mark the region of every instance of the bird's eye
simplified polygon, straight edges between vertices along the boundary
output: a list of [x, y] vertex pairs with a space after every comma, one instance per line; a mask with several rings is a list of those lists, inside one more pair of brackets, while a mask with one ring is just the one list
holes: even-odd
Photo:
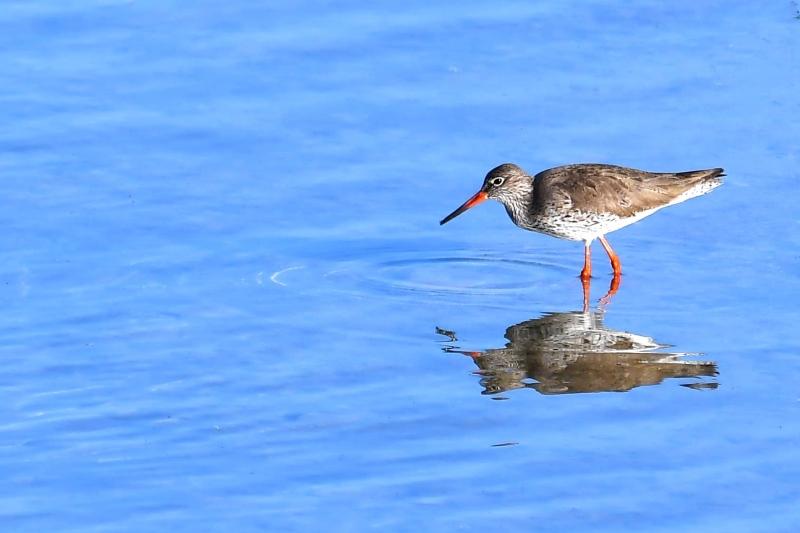
[[491, 182], [493, 186], [499, 186], [503, 184], [504, 180], [504, 178], [500, 177], [495, 177]]

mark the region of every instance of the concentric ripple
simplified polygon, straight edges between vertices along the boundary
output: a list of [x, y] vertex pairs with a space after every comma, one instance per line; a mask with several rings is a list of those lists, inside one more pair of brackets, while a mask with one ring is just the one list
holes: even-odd
[[374, 262], [352, 262], [326, 274], [327, 278], [341, 283], [340, 288], [348, 288], [379, 295], [413, 292], [434, 295], [449, 295], [458, 294], [481, 295], [504, 293], [519, 293], [529, 291], [550, 283], [553, 279], [553, 270], [567, 270], [563, 267], [541, 253], [535, 258], [526, 257], [507, 258], [489, 254], [468, 252], [462, 255], [452, 254], [445, 256], [422, 256], [418, 253], [404, 257], [383, 257]]

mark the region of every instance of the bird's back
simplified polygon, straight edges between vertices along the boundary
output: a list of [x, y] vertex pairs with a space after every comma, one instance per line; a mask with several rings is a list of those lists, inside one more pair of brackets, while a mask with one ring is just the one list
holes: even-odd
[[718, 168], [675, 173], [653, 173], [635, 169], [605, 164], [573, 164], [554, 168], [541, 172], [534, 177], [534, 211], [554, 210], [566, 212], [575, 211], [586, 213], [602, 213], [623, 218], [633, 217], [639, 212], [656, 210], [708, 192], [722, 183], [723, 169]]

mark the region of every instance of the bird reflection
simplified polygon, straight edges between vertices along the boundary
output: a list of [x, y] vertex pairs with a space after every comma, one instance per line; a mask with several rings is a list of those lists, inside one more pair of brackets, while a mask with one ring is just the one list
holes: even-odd
[[[504, 337], [509, 340], [505, 348], [489, 349], [482, 352], [464, 351], [453, 345], [445, 346], [444, 351], [469, 355], [479, 368], [480, 383], [484, 388], [483, 394], [495, 394], [519, 388], [532, 388], [546, 395], [611, 391], [624, 392], [640, 386], [660, 384], [665, 378], [712, 378], [717, 375], [717, 365], [710, 361], [689, 361], [681, 358], [693, 354], [655, 352], [669, 346], [657, 343], [650, 337], [607, 328], [603, 324], [603, 313], [599, 312], [552, 313], [509, 327]], [[697, 381], [684, 385], [694, 389], [714, 389], [718, 384], [713, 381]], [[455, 333], [437, 328], [437, 332], [450, 337], [449, 344], [457, 341]]]
[[[617, 292], [619, 288], [621, 279], [619, 274], [615, 273], [613, 277], [607, 293], [603, 297], [599, 299], [599, 306], [601, 310], [604, 307], [611, 304], [611, 299]], [[583, 313], [588, 313], [590, 308], [590, 296], [591, 278], [581, 278], [581, 282], [583, 290]]]

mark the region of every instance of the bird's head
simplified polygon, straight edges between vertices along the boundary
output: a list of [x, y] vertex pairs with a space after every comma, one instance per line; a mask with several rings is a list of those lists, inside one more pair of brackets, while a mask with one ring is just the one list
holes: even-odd
[[517, 165], [507, 163], [492, 169], [486, 176], [480, 190], [462, 205], [439, 223], [443, 225], [472, 207], [488, 199], [495, 199], [508, 206], [516, 204], [521, 205], [525, 203], [526, 195], [532, 194], [533, 184], [533, 178]]

